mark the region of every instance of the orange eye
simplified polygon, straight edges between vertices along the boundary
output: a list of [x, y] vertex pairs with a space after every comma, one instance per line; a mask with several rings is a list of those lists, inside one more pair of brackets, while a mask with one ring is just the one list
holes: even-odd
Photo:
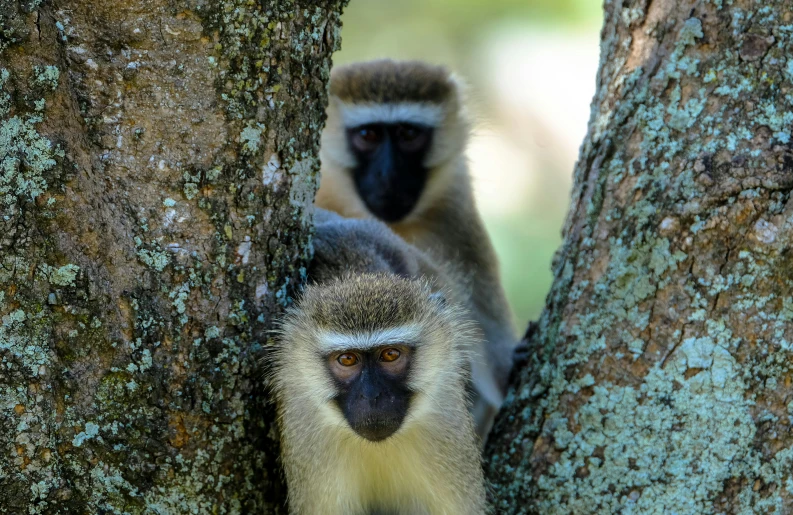
[[396, 360], [400, 357], [401, 353], [398, 349], [393, 348], [389, 348], [382, 351], [380, 355], [380, 361], [387, 362], [392, 362]]
[[355, 354], [349, 353], [345, 353], [340, 355], [337, 359], [338, 363], [343, 366], [348, 367], [352, 366], [358, 363], [358, 358]]

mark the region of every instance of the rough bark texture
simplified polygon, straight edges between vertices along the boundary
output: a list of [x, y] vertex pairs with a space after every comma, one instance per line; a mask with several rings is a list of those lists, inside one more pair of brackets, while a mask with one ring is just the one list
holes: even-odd
[[598, 85], [589, 128], [576, 169], [570, 212], [564, 228], [564, 243], [553, 264], [555, 279], [543, 316], [527, 335], [535, 355], [521, 372], [487, 446], [487, 467], [499, 513], [789, 513], [793, 511], [793, 237], [793, 145], [793, 5], [789, 0], [637, 1], [606, 0]]
[[282, 511], [284, 492], [280, 477], [272, 413], [266, 402], [257, 361], [273, 321], [301, 277], [310, 247], [310, 208], [316, 185], [318, 141], [323, 120], [330, 55], [337, 45], [342, 1], [153, 0], [104, 2], [85, 0], [0, 0], [0, 457], [0, 513], [265, 513]]

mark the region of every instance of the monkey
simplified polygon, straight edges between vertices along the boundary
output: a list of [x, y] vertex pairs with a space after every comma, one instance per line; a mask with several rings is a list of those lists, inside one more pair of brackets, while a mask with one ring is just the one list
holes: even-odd
[[468, 306], [485, 335], [485, 342], [472, 357], [474, 402], [472, 407], [479, 435], [487, 436], [505, 395], [517, 342], [509, 309], [499, 275], [499, 266], [492, 244], [476, 207], [466, 160], [464, 156], [470, 125], [464, 102], [462, 82], [444, 68], [424, 63], [378, 60], [335, 68], [331, 74], [326, 126], [321, 136], [320, 157], [321, 162], [320, 183], [315, 205], [354, 218], [375, 218], [384, 222], [398, 235], [436, 261], [454, 266], [458, 277], [465, 278], [470, 292]]
[[[373, 218], [362, 219], [346, 218], [334, 212], [315, 207], [313, 245], [314, 255], [309, 265], [307, 275], [310, 283], [322, 283], [352, 273], [377, 273], [394, 274], [404, 278], [428, 280], [436, 291], [443, 291], [445, 297], [453, 298], [454, 302], [465, 304], [470, 296], [470, 283], [453, 264], [441, 262], [406, 242], [392, 231], [385, 223]], [[471, 346], [465, 350], [472, 357], [481, 355], [482, 339], [469, 340]], [[476, 425], [481, 444], [484, 445], [486, 434], [482, 432], [482, 424]], [[473, 393], [468, 383], [468, 393], [473, 397]]]
[[345, 218], [337, 213], [320, 208], [315, 208], [313, 244], [314, 255], [307, 272], [309, 280], [315, 283], [322, 283], [350, 273], [382, 273], [393, 274], [406, 278], [429, 278], [437, 289], [442, 289], [448, 293], [453, 292], [458, 303], [466, 294], [467, 282], [456, 271], [452, 264], [442, 264], [396, 235], [387, 225], [376, 219], [365, 219]]
[[486, 496], [477, 440], [465, 392], [468, 373], [466, 350], [479, 333], [463, 307], [446, 298], [426, 281], [387, 273], [351, 273], [319, 283], [310, 283], [282, 321], [277, 342], [269, 357], [272, 388], [276, 399], [281, 440], [281, 458], [286, 475], [290, 515], [450, 514], [475, 515], [486, 513]]

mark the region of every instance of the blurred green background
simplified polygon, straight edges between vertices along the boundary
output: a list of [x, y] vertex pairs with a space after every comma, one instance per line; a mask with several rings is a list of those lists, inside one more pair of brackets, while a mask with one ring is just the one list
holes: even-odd
[[351, 0], [343, 16], [342, 48], [334, 57], [335, 64], [385, 57], [400, 59], [420, 59], [449, 66], [467, 81], [475, 126], [468, 152], [478, 204], [492, 237], [501, 262], [503, 280], [515, 317], [516, 328], [522, 332], [528, 320], [538, 318], [551, 282], [550, 262], [561, 240], [560, 232], [567, 209], [572, 170], [586, 130], [598, 61], [598, 36], [601, 19], [600, 0]]

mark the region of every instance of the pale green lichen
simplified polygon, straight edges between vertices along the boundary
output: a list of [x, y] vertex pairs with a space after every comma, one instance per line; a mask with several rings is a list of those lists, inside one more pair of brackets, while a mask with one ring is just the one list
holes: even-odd
[[194, 199], [198, 194], [198, 184], [191, 182], [187, 182], [184, 186], [183, 190], [185, 197], [189, 200]]
[[217, 182], [222, 172], [222, 167], [216, 167], [209, 170], [206, 174], [206, 179], [211, 185]]
[[147, 369], [151, 368], [153, 362], [152, 359], [151, 353], [149, 349], [144, 349], [141, 354], [141, 358], [140, 363], [138, 367], [141, 372], [145, 372]]
[[48, 185], [44, 174], [53, 169], [57, 163], [56, 158], [64, 155], [61, 149], [52, 146], [51, 141], [43, 137], [34, 128], [43, 119], [38, 116], [13, 117], [0, 121], [0, 203], [10, 207], [21, 199], [34, 200], [45, 191]]
[[[271, 281], [284, 300], [304, 273], [309, 237], [298, 207], [281, 202], [258, 178], [263, 150], [280, 155], [286, 171], [298, 160], [307, 163], [295, 173], [316, 174], [316, 146], [322, 122], [321, 81], [326, 80], [330, 51], [338, 42], [338, 3], [297, 10], [293, 2], [224, 1], [197, 5], [198, 16], [219, 16], [204, 34], [219, 46], [212, 57], [217, 87], [226, 95], [230, 141], [207, 172], [204, 159], [183, 158], [185, 180], [177, 186], [189, 201], [179, 208], [201, 224], [207, 215], [216, 225], [217, 235], [185, 242], [161, 224], [160, 215], [170, 216], [178, 201], [169, 198], [138, 206], [132, 193], [120, 206], [139, 217], [134, 254], [148, 269], [106, 299], [100, 282], [113, 279], [118, 264], [100, 270], [42, 269], [40, 263], [64, 263], [83, 247], [62, 247], [43, 232], [35, 234], [34, 245], [42, 250], [27, 268], [3, 263], [0, 274], [14, 269], [37, 284], [21, 280], [11, 308], [6, 297], [0, 334], [0, 377], [11, 368], [22, 386], [13, 391], [0, 382], [1, 419], [18, 417], [7, 407], [25, 404], [27, 429], [19, 431], [18, 446], [3, 450], [12, 460], [34, 460], [17, 472], [29, 514], [46, 513], [56, 505], [67, 511], [122, 514], [225, 513], [270, 513], [282, 507], [276, 476], [265, 477], [264, 471], [276, 470], [271, 422], [251, 389], [259, 377], [254, 365], [257, 340], [276, 311], [272, 292], [253, 303], [251, 281]], [[57, 131], [62, 126], [45, 119], [47, 104], [43, 98], [13, 99], [17, 121], [39, 131], [41, 126]], [[270, 261], [244, 266], [236, 263], [233, 250], [246, 234], [268, 234], [274, 226], [283, 238], [262, 243], [260, 256]], [[41, 195], [45, 188], [62, 194], [56, 179], [57, 162], [51, 162], [36, 187], [9, 188], [16, 204]], [[43, 67], [12, 93], [29, 88], [37, 97], [56, 87], [53, 69]], [[39, 198], [38, 208], [32, 205], [21, 228], [38, 223], [39, 212], [54, 213], [47, 226], [57, 229], [66, 213]], [[81, 36], [70, 26], [69, 11], [53, 10], [59, 37], [78, 45]], [[290, 200], [309, 204], [316, 185], [306, 181]], [[221, 318], [212, 317], [213, 327], [196, 318], [187, 328], [173, 322], [217, 310]], [[182, 420], [188, 433], [187, 442], [170, 442]], [[196, 22], [190, 16], [175, 30], [162, 29], [178, 45], [178, 30]], [[130, 311], [134, 312], [132, 325], [111, 323]], [[11, 97], [0, 90], [2, 117], [12, 112], [5, 103]], [[190, 74], [191, 59], [186, 59], [173, 72]], [[26, 298], [17, 311], [22, 293], [37, 297], [43, 307]], [[42, 18], [42, 35], [52, 28], [52, 18]], [[53, 461], [44, 464], [41, 450], [50, 449]], [[193, 345], [203, 331], [210, 342]], [[20, 157], [21, 173], [33, 162]], [[261, 134], [241, 133], [244, 127], [261, 130]], [[92, 116], [95, 106], [78, 102]], [[44, 377], [55, 389], [34, 382]], [[25, 446], [26, 456], [17, 458], [18, 448]], [[276, 186], [287, 190], [291, 177]], [[230, 240], [224, 241], [225, 225], [229, 225]], [[298, 114], [291, 101], [302, 102]], [[34, 135], [17, 131], [25, 140]], [[258, 328], [248, 319], [258, 316]], [[25, 108], [40, 118], [26, 116]], [[138, 27], [147, 32], [145, 19]]]
[[27, 313], [20, 308], [0, 317], [0, 357], [0, 369], [13, 367], [15, 362], [21, 364], [29, 373], [35, 376], [44, 371], [50, 363], [50, 355], [48, 341], [48, 332], [36, 329], [46, 322], [44, 313]]
[[[55, 168], [58, 158], [64, 156], [63, 150], [53, 146], [52, 142], [38, 133], [36, 127], [43, 119], [40, 114], [24, 114], [6, 117], [10, 109], [10, 97], [6, 90], [10, 72], [4, 68], [0, 68], [0, 114], [3, 118], [0, 122], [0, 206], [10, 207], [25, 199], [34, 200], [46, 190], [47, 186], [46, 174]], [[54, 66], [41, 69], [40, 79], [50, 85], [57, 84], [58, 71]]]
[[293, 206], [295, 214], [300, 214], [301, 218], [301, 224], [306, 227], [312, 222], [311, 218], [314, 213], [310, 210], [305, 208], [312, 203], [318, 184], [318, 179], [316, 175], [312, 173], [313, 161], [307, 159], [298, 161], [289, 169], [289, 173], [292, 178], [292, 185], [289, 194], [289, 202]]
[[260, 144], [263, 127], [260, 123], [254, 127], [248, 126], [243, 129], [240, 135], [240, 141], [243, 145], [243, 148], [253, 153], [257, 152]]
[[39, 66], [35, 66], [33, 70], [36, 83], [49, 89], [52, 90], [56, 89], [58, 85], [60, 74], [59, 69], [55, 66], [48, 65], [43, 67]]
[[702, 28], [702, 22], [697, 18], [689, 18], [684, 22], [683, 26], [679, 32], [677, 42], [676, 44], [677, 48], [683, 48], [695, 44], [697, 40], [703, 38], [704, 34]]
[[[786, 61], [777, 57], [793, 45], [793, 30], [773, 25], [775, 40], [761, 66], [744, 64], [735, 49], [709, 58], [704, 67], [697, 46], [705, 37], [702, 22], [693, 18], [683, 22], [673, 49], [650, 78], [641, 67], [626, 72], [618, 38], [604, 29], [601, 69], [602, 84], [595, 102], [574, 191], [592, 193], [581, 232], [562, 251], [548, 305], [555, 307], [539, 321], [543, 358], [534, 370], [537, 380], [533, 390], [510, 393], [505, 404], [505, 417], [518, 436], [490, 459], [499, 513], [717, 513], [714, 504], [723, 498], [734, 513], [780, 513], [791, 508], [793, 448], [774, 439], [773, 449], [758, 443], [775, 437], [762, 424], [782, 424], [765, 395], [778, 395], [791, 368], [791, 305], [779, 297], [793, 288], [784, 252], [790, 247], [791, 221], [779, 222], [791, 200], [787, 183], [763, 174], [763, 188], [740, 187], [733, 174], [751, 185], [751, 170], [769, 170], [768, 147], [790, 141], [793, 97], [779, 93], [787, 80]], [[750, 207], [749, 234], [737, 233], [738, 248], [730, 247], [729, 268], [720, 269], [717, 257], [699, 262], [700, 247], [722, 249], [712, 236], [713, 229], [730, 234], [734, 220], [724, 215], [739, 204]], [[610, 380], [596, 380], [580, 406], [566, 405], [580, 394], [583, 371], [598, 370], [606, 364]], [[732, 24], [737, 42], [757, 20], [757, 12], [731, 8]], [[659, 235], [658, 224], [671, 213], [692, 224]], [[682, 319], [678, 330], [665, 334], [659, 312]], [[531, 446], [539, 438], [557, 450], [558, 456], [540, 448], [540, 460], [532, 461]], [[595, 259], [608, 264], [595, 282], [583, 281]], [[743, 342], [744, 324], [758, 328], [753, 342]], [[773, 141], [757, 143], [755, 137], [770, 128]], [[579, 298], [590, 300], [572, 315], [569, 306]], [[532, 478], [545, 456], [554, 464]], [[617, 370], [640, 360], [641, 365], [622, 376]], [[725, 155], [724, 172], [710, 161]], [[622, 23], [633, 23], [635, 16], [622, 11]], [[606, 155], [606, 159], [591, 166], [587, 158]], [[716, 193], [735, 186], [735, 194], [721, 197]], [[608, 237], [596, 236], [604, 219]], [[635, 133], [636, 147], [622, 145]], [[514, 499], [533, 502], [530, 509]]]
[[148, 266], [158, 271], [162, 271], [170, 262], [169, 256], [163, 252], [157, 251], [152, 251], [145, 249], [139, 249], [137, 252], [139, 259]]
[[159, 249], [159, 245], [156, 241], [152, 241], [150, 244], [153, 248], [151, 249], [143, 248], [143, 242], [140, 237], [135, 237], [134, 241], [138, 249], [136, 253], [138, 257], [143, 263], [159, 272], [163, 271], [170, 263], [170, 256], [161, 250]]
[[[553, 436], [568, 434], [557, 445], [563, 451], [558, 462], [539, 480], [538, 487], [544, 491], [540, 505], [543, 513], [557, 513], [564, 499], [565, 510], [605, 513], [705, 513], [706, 503], [738, 469], [736, 463], [744, 464], [740, 469], [759, 467], [763, 456], [753, 450], [752, 441], [755, 431], [751, 412], [752, 404], [745, 396], [746, 388], [740, 368], [730, 353], [735, 343], [727, 340], [727, 348], [717, 345], [711, 337], [686, 340], [677, 355], [663, 368], [657, 366], [652, 369], [638, 388], [607, 383], [594, 386], [594, 393], [577, 412], [574, 423], [583, 429], [573, 435], [558, 427]], [[688, 369], [703, 369], [688, 379], [683, 376]], [[599, 458], [592, 458], [594, 449], [600, 449]], [[702, 428], [707, 430], [686, 431], [679, 428]], [[582, 467], [588, 471], [583, 476], [580, 471]]]
[[189, 294], [190, 288], [188, 283], [184, 283], [179, 286], [174, 290], [170, 292], [169, 297], [173, 299], [172, 303], [176, 310], [180, 315], [186, 311], [186, 307], [185, 302], [187, 299]]
[[80, 267], [74, 264], [68, 264], [58, 268], [47, 265], [41, 265], [41, 270], [50, 283], [57, 286], [73, 286], [76, 278], [80, 270]]
[[99, 432], [99, 426], [92, 422], [88, 422], [85, 426], [85, 430], [75, 435], [72, 441], [72, 445], [76, 447], [81, 447], [85, 441], [89, 440], [98, 436]]
[[9, 93], [5, 89], [8, 81], [10, 77], [10, 72], [4, 68], [0, 68], [0, 117], [5, 117], [9, 113], [11, 105], [11, 98]]

